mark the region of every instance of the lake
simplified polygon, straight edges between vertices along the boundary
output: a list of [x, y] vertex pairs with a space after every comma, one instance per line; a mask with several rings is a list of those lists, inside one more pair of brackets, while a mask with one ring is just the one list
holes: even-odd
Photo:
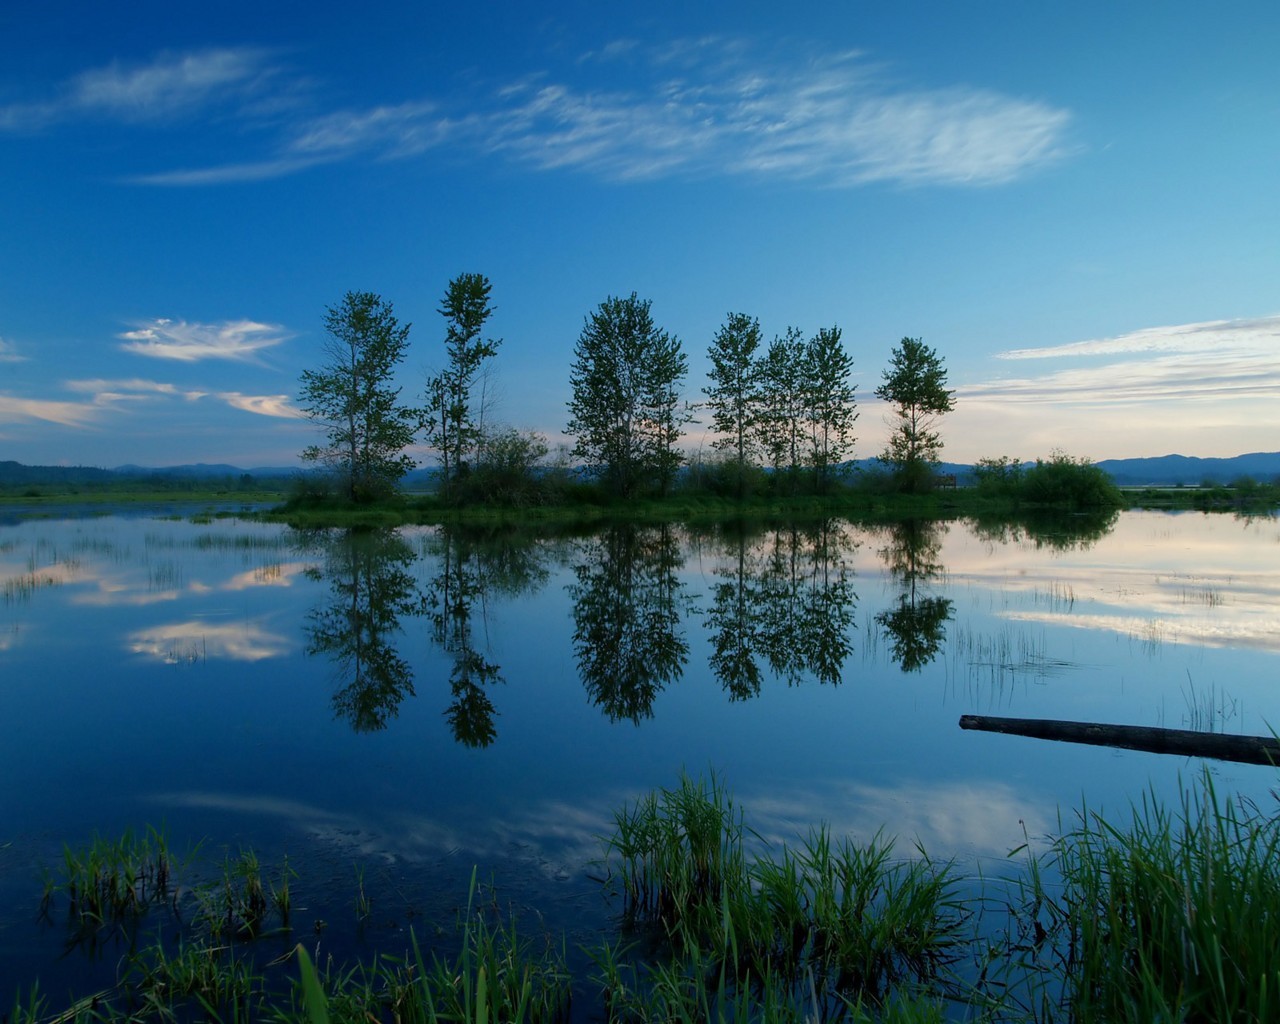
[[[961, 714], [1001, 715], [1267, 735], [1280, 717], [1280, 524], [1273, 518], [1127, 512], [1113, 519], [1021, 524], [925, 523], [861, 526], [843, 520], [702, 527], [631, 525], [545, 536], [437, 528], [305, 532], [248, 521], [133, 514], [11, 520], [0, 526], [0, 962], [0, 1008], [39, 977], [45, 993], [82, 992], [114, 978], [119, 948], [72, 949], [58, 910], [41, 921], [42, 871], [57, 869], [64, 845], [161, 824], [175, 850], [203, 844], [193, 866], [253, 847], [266, 864], [296, 868], [297, 931], [339, 959], [373, 948], [403, 949], [409, 929], [429, 934], [451, 922], [476, 868], [514, 906], [576, 943], [610, 931], [613, 912], [592, 874], [615, 809], [643, 792], [715, 771], [765, 841], [789, 841], [822, 821], [840, 835], [896, 834], [903, 857], [915, 847], [989, 875], [1026, 839], [1038, 844], [1083, 807], [1119, 813], [1150, 790], [1171, 800], [1203, 770], [1199, 760], [960, 730]], [[1206, 761], [1219, 791], [1274, 806], [1275, 771], [1265, 767]]]

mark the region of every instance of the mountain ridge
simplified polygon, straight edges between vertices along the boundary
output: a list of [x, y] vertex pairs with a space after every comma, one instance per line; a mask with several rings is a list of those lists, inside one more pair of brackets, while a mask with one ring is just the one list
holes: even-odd
[[[1245, 476], [1263, 482], [1280, 478], [1280, 452], [1251, 452], [1231, 457], [1202, 457], [1171, 454], [1162, 456], [1099, 460], [1095, 464], [1106, 472], [1120, 485], [1196, 485], [1202, 483], [1226, 484]], [[287, 479], [306, 472], [303, 467], [240, 467], [229, 464], [194, 463], [159, 467], [147, 467], [130, 464], [109, 468], [85, 466], [50, 466], [28, 465], [10, 460], [0, 462], [0, 486], [27, 485], [117, 483], [132, 480], [180, 479], [189, 480], [240, 478], [246, 476], [258, 479]], [[407, 475], [406, 482], [422, 485], [435, 477], [436, 469], [421, 466]], [[970, 464], [945, 462], [939, 465], [939, 472], [956, 475], [961, 480], [973, 470]], [[853, 466], [874, 467], [878, 459], [854, 460]]]

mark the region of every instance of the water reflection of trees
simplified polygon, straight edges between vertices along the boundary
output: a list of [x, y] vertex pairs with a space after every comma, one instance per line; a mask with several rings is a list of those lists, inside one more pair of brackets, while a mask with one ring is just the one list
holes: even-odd
[[1113, 531], [1121, 512], [1115, 509], [1096, 509], [1067, 514], [1048, 511], [1042, 511], [1011, 515], [1005, 514], [998, 517], [978, 516], [968, 520], [976, 537], [1001, 545], [1028, 542], [1037, 547], [1060, 551], [1086, 550]]
[[452, 701], [444, 713], [456, 740], [470, 747], [488, 747], [496, 738], [496, 709], [489, 692], [494, 685], [505, 682], [499, 666], [488, 659], [489, 600], [498, 596], [518, 596], [543, 586], [549, 573], [541, 559], [541, 549], [530, 539], [516, 534], [492, 539], [459, 528], [443, 527], [424, 544], [425, 552], [434, 558], [438, 567], [427, 588], [423, 605], [432, 628], [432, 639], [454, 659], [449, 679]]
[[399, 655], [400, 616], [417, 614], [419, 594], [414, 576], [409, 571], [417, 556], [412, 547], [392, 528], [359, 530], [329, 531], [304, 536], [303, 549], [320, 552], [323, 566], [308, 569], [308, 577], [329, 582], [331, 602], [310, 612], [306, 622], [307, 654], [329, 656], [342, 682], [332, 699], [333, 709], [357, 731], [382, 730], [397, 713], [403, 699], [414, 694], [412, 667]]
[[823, 683], [840, 683], [844, 661], [852, 649], [849, 639], [856, 602], [847, 557], [857, 546], [852, 534], [835, 520], [793, 524], [766, 532], [736, 523], [724, 533], [726, 564], [714, 571], [718, 578], [705, 622], [712, 645], [710, 669], [735, 701], [755, 696], [761, 691], [761, 658], [774, 675], [794, 685], [811, 676]]
[[[415, 693], [413, 669], [398, 649], [403, 638], [402, 617], [426, 617], [432, 641], [452, 658], [449, 679], [451, 701], [443, 714], [457, 742], [474, 747], [488, 746], [496, 739], [496, 709], [490, 693], [503, 679], [500, 667], [489, 658], [489, 601], [498, 596], [517, 596], [543, 585], [548, 575], [539, 544], [524, 536], [495, 538], [445, 526], [424, 540], [420, 552], [393, 528], [311, 532], [300, 536], [299, 546], [321, 558], [307, 573], [310, 578], [328, 583], [332, 600], [307, 615], [307, 654], [329, 656], [341, 683], [331, 699], [336, 714], [358, 731], [382, 730], [395, 717], [402, 701]], [[431, 566], [425, 584], [411, 571], [420, 557]]]
[[899, 585], [900, 589], [896, 605], [876, 616], [876, 621], [888, 636], [892, 656], [904, 672], [918, 671], [934, 659], [945, 641], [947, 621], [952, 617], [952, 601], [928, 592], [928, 583], [942, 575], [944, 570], [939, 558], [947, 523], [917, 519], [898, 521], [886, 526], [887, 544], [879, 553], [887, 570]]
[[676, 576], [684, 561], [675, 528], [669, 524], [646, 526], [619, 523], [586, 540], [574, 570], [576, 581], [568, 587], [573, 604], [574, 648], [582, 683], [592, 701], [612, 720], [638, 721], [653, 716], [652, 706], [657, 694], [680, 675], [688, 657], [688, 644], [681, 629], [681, 615], [687, 603], [684, 584]]

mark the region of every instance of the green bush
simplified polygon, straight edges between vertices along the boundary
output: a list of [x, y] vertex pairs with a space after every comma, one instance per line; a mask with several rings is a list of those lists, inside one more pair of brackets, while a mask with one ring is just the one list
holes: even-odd
[[1039, 460], [1022, 474], [1018, 490], [1022, 499], [1028, 503], [1074, 509], [1095, 508], [1115, 508], [1124, 505], [1123, 496], [1108, 474], [1085, 458], [1076, 459], [1056, 450], [1048, 460]]
[[978, 492], [983, 495], [997, 497], [1016, 496], [1023, 484], [1024, 470], [1020, 461], [1013, 457], [1003, 456], [999, 457], [981, 459], [973, 466], [973, 474]]

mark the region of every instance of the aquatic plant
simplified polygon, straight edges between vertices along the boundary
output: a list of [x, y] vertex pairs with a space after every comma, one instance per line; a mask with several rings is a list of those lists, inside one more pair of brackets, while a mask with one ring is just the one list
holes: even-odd
[[156, 903], [173, 902], [176, 908], [177, 891], [174, 881], [175, 864], [164, 831], [150, 828], [140, 837], [128, 829], [117, 839], [108, 839], [96, 834], [87, 846], [76, 849], [65, 846], [60, 876], [49, 873], [45, 879], [43, 909], [48, 913], [58, 893], [67, 896], [69, 916], [81, 926], [97, 927], [141, 915]]
[[629, 926], [657, 930], [673, 957], [628, 980], [613, 949], [597, 959], [602, 982], [614, 1001], [644, 1001], [680, 989], [671, 972], [686, 978], [718, 978], [717, 992], [703, 994], [716, 1005], [762, 989], [788, 992], [787, 1003], [797, 1006], [810, 999], [821, 1012], [864, 999], [878, 1003], [909, 987], [937, 981], [970, 937], [950, 865], [936, 865], [919, 850], [916, 860], [893, 859], [893, 843], [878, 834], [865, 844], [833, 839], [825, 827], [814, 831], [797, 851], [784, 846], [775, 855], [765, 847], [748, 859], [743, 840], [753, 836], [715, 775], [708, 780], [682, 777], [677, 787], [647, 794], [615, 815], [616, 832], [605, 840], [605, 861], [615, 873], [622, 893], [624, 919]]

